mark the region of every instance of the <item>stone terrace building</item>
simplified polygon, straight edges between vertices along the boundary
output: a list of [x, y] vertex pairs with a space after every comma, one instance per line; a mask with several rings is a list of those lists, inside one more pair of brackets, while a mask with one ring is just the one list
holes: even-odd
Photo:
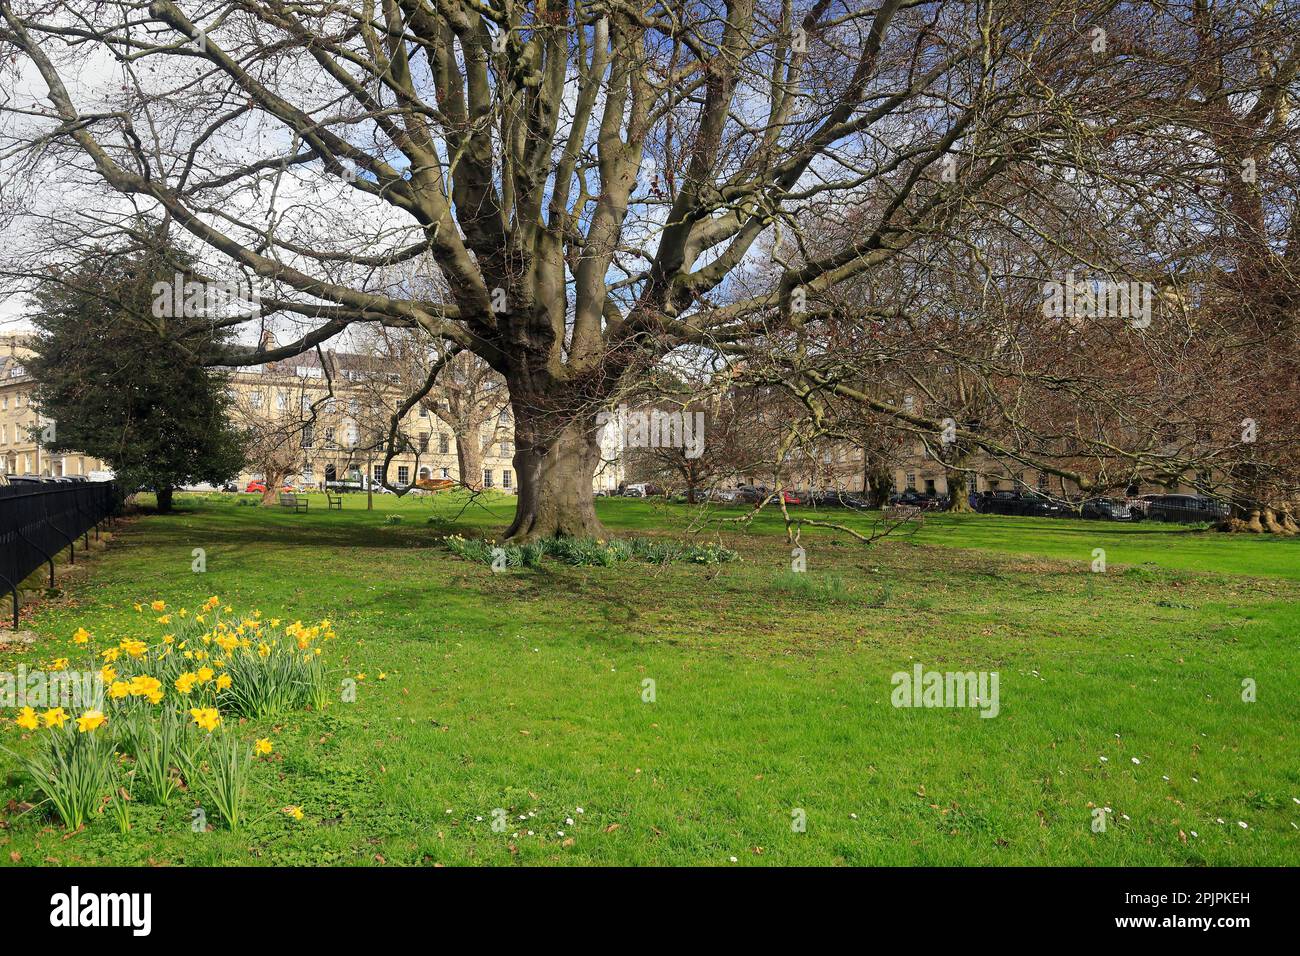
[[[282, 439], [295, 461], [287, 480], [296, 485], [314, 487], [333, 481], [359, 481], [367, 475], [377, 484], [382, 480], [386, 441], [393, 413], [417, 385], [404, 380], [402, 372], [378, 357], [354, 353], [313, 351], [274, 363], [227, 370], [230, 377], [229, 390], [237, 420], [264, 429]], [[398, 452], [389, 463], [388, 482], [402, 486], [431, 478], [461, 481], [454, 430], [422, 402], [405, 414], [399, 426]], [[485, 425], [477, 439], [486, 446], [482, 460], [483, 472], [467, 483], [513, 492], [518, 486], [513, 469], [513, 431], [507, 409], [498, 419]], [[255, 461], [249, 461], [239, 478], [240, 486], [263, 477]], [[432, 391], [429, 400], [444, 402]]]
[[27, 337], [18, 333], [0, 334], [0, 474], [23, 476], [59, 477], [66, 476], [109, 477], [107, 466], [102, 461], [77, 453], [52, 453], [40, 447], [35, 439], [51, 422], [39, 416], [29, 402], [34, 382], [24, 366], [24, 359], [32, 353], [27, 346]]

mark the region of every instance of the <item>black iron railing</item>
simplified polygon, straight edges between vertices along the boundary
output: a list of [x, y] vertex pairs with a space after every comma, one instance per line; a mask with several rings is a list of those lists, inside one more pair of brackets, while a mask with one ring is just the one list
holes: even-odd
[[119, 510], [121, 498], [117, 485], [111, 482], [42, 482], [0, 486], [0, 596], [12, 592], [14, 628], [18, 627], [20, 583], [43, 565], [48, 565], [50, 587], [54, 586], [54, 557], [67, 547], [70, 562], [75, 563], [75, 541], [80, 537], [87, 548], [91, 529], [98, 538], [101, 523]]

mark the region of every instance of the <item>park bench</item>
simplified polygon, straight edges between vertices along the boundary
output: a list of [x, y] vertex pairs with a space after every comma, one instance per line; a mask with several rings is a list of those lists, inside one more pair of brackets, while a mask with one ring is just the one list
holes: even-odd
[[342, 510], [343, 499], [341, 495], [332, 495], [328, 492], [326, 492], [327, 504], [327, 508], [333, 510]]
[[924, 510], [916, 506], [899, 504], [887, 507], [884, 512], [885, 521], [901, 523], [914, 520], [918, 525], [924, 524]]
[[296, 494], [290, 493], [282, 493], [279, 497], [280, 505], [285, 508], [291, 509], [296, 512], [306, 512], [310, 503], [305, 499], [300, 499]]

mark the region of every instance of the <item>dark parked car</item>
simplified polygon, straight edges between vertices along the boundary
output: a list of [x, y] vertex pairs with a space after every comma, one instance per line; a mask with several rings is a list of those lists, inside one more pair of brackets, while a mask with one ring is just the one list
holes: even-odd
[[1231, 508], [1224, 502], [1200, 496], [1175, 494], [1143, 495], [1145, 517], [1149, 520], [1182, 523], [1216, 522], [1227, 518]]
[[1028, 492], [999, 491], [990, 494], [986, 492], [978, 500], [977, 509], [980, 513], [1042, 517], [1055, 517], [1064, 513], [1064, 505], [1038, 492]]
[[867, 508], [867, 502], [861, 497], [848, 492], [832, 491], [824, 491], [809, 494], [804, 500], [808, 506], [816, 508], [843, 507], [862, 509]]
[[1124, 499], [1101, 497], [1084, 500], [1079, 507], [1079, 516], [1085, 519], [1126, 521], [1133, 520], [1133, 511]]
[[891, 495], [890, 504], [919, 508], [923, 510], [944, 510], [949, 507], [950, 501], [946, 496], [919, 492], [914, 489], [908, 489], [900, 494]]

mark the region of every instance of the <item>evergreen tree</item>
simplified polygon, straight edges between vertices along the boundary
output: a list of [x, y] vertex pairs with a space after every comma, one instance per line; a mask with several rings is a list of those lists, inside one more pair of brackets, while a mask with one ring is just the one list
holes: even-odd
[[178, 288], [177, 276], [188, 272], [189, 261], [174, 254], [93, 255], [62, 275], [43, 281], [36, 294], [34, 355], [26, 363], [37, 384], [32, 397], [39, 413], [56, 424], [39, 437], [43, 446], [53, 452], [77, 451], [109, 462], [125, 491], [153, 490], [160, 511], [170, 512], [174, 488], [194, 482], [220, 483], [236, 475], [242, 465], [242, 436], [231, 426], [224, 377], [201, 364], [204, 353], [227, 337], [209, 310], [155, 290]]

